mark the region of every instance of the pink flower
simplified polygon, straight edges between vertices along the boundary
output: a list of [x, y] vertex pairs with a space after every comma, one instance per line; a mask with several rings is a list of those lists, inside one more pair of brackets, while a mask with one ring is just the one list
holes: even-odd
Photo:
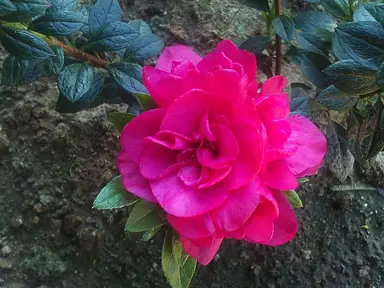
[[166, 49], [160, 57], [156, 67], [145, 67], [143, 73], [145, 85], [159, 108], [141, 114], [126, 125], [121, 136], [122, 149], [118, 158], [118, 165], [126, 190], [146, 200], [157, 203], [167, 214], [170, 225], [179, 233], [185, 251], [205, 266], [212, 260], [224, 238], [231, 238], [269, 245], [281, 245], [291, 240], [297, 232], [298, 224], [293, 210], [281, 191], [298, 188], [297, 178], [315, 173], [322, 163], [326, 150], [326, 141], [324, 136], [313, 123], [301, 116], [290, 116], [288, 95], [282, 92], [287, 83], [285, 78], [277, 76], [265, 81], [260, 90], [256, 81], [256, 60], [253, 54], [237, 49], [231, 41], [222, 41], [214, 52], [202, 58], [186, 46], [177, 45]]

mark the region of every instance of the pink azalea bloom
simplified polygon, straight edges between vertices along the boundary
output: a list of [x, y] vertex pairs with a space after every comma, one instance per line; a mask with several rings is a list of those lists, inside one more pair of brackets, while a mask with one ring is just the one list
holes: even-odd
[[283, 76], [277, 76], [265, 81], [260, 90], [256, 81], [256, 60], [253, 54], [240, 50], [230, 41], [225, 40], [218, 44], [214, 52], [202, 58], [186, 46], [176, 45], [165, 50], [158, 60], [156, 67], [145, 67], [143, 74], [145, 85], [159, 108], [141, 114], [126, 125], [121, 136], [122, 149], [118, 158], [118, 165], [125, 188], [132, 193], [148, 201], [157, 203], [166, 213], [170, 224], [179, 234], [185, 251], [205, 266], [212, 260], [225, 237], [273, 246], [286, 243], [294, 237], [299, 227], [293, 210], [281, 191], [295, 189], [298, 185], [297, 178], [314, 174], [321, 165], [326, 152], [326, 138], [314, 124], [302, 116], [290, 116], [288, 95], [282, 92], [288, 82]]

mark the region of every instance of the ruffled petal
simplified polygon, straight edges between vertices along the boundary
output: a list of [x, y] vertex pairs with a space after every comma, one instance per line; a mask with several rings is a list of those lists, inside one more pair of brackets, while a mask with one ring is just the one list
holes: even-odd
[[163, 178], [150, 183], [153, 193], [162, 208], [169, 214], [179, 217], [194, 217], [205, 213], [220, 206], [228, 197], [228, 190], [222, 185], [218, 184], [205, 189], [197, 189], [193, 187], [185, 185], [175, 173]]
[[321, 165], [327, 149], [327, 143], [324, 134], [309, 120], [302, 116], [294, 116], [287, 119], [290, 124], [292, 132], [284, 146], [284, 148], [289, 149], [293, 147], [297, 147], [297, 152], [293, 155], [285, 160], [289, 168], [293, 174], [301, 177], [303, 175], [313, 175]]
[[298, 184], [297, 180], [284, 161], [285, 160], [276, 161], [272, 162], [267, 165], [266, 172], [262, 174], [262, 180], [265, 185], [271, 188], [282, 190], [293, 190], [297, 188]]
[[282, 76], [278, 75], [270, 78], [264, 82], [261, 88], [260, 96], [262, 97], [274, 94], [278, 94], [282, 92], [283, 88], [284, 90], [288, 83], [288, 82], [286, 78]]
[[263, 123], [267, 123], [273, 120], [278, 120], [287, 118], [290, 112], [289, 103], [289, 99], [287, 95], [281, 94], [274, 95], [270, 95], [265, 97], [261, 97], [254, 100], [260, 117]]
[[204, 239], [212, 236], [215, 232], [215, 228], [210, 215], [209, 213], [194, 217], [186, 218], [176, 217], [172, 215], [168, 215], [168, 221], [173, 228], [180, 234], [190, 239]]
[[259, 180], [254, 180], [248, 185], [243, 187], [236, 190], [231, 191], [229, 196], [225, 203], [218, 208], [212, 211], [211, 215], [216, 227], [222, 231], [226, 231], [231, 232], [239, 229], [251, 216], [255, 210], [259, 202], [260, 198], [260, 194], [258, 191], [260, 184]]
[[211, 245], [205, 246], [197, 246], [192, 243], [188, 238], [184, 237], [181, 236], [180, 239], [183, 247], [186, 253], [197, 260], [201, 265], [208, 265], [212, 260], [216, 254], [222, 242], [223, 238], [215, 238]]
[[174, 66], [173, 62], [182, 62], [187, 61], [191, 62], [195, 66], [203, 59], [194, 52], [192, 48], [182, 45], [175, 45], [165, 49], [157, 61], [156, 68], [167, 72], [171, 72]]
[[124, 128], [121, 134], [120, 141], [123, 151], [125, 151], [134, 162], [139, 163], [145, 149], [143, 145], [144, 138], [155, 135], [159, 130], [159, 128], [166, 110], [164, 109], [153, 109], [146, 112], [136, 117], [127, 124]]

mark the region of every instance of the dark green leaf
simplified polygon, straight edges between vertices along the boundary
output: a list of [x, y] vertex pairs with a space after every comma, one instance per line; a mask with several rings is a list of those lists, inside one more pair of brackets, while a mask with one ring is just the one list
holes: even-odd
[[262, 52], [269, 47], [271, 43], [271, 39], [267, 36], [256, 36], [246, 40], [245, 42], [241, 44], [239, 48], [245, 50], [246, 50], [254, 54], [257, 54]]
[[95, 4], [90, 11], [89, 16], [89, 22], [90, 32], [92, 36], [97, 36], [100, 32], [104, 31], [106, 27], [113, 23], [120, 21], [122, 14], [122, 10], [119, 4], [118, 0], [98, 0]]
[[323, 90], [326, 86], [326, 79], [322, 71], [331, 64], [325, 56], [316, 53], [305, 51], [301, 51], [299, 58], [300, 63], [303, 73], [308, 79], [312, 83], [319, 88]]
[[[75, 113], [85, 109], [96, 107], [104, 103], [103, 99], [99, 99], [99, 95], [102, 90], [104, 86], [105, 81], [105, 77], [103, 73], [94, 73], [92, 81], [89, 90], [80, 98], [74, 102], [71, 101], [66, 97], [62, 94], [60, 94], [58, 101], [56, 105], [56, 111], [62, 113]], [[79, 65], [78, 63], [73, 65]]]
[[137, 202], [137, 198], [125, 190], [121, 182], [121, 176], [117, 176], [103, 188], [95, 200], [93, 204], [93, 209], [116, 209], [125, 207]]
[[125, 230], [131, 232], [141, 232], [149, 230], [164, 225], [164, 220], [160, 217], [159, 213], [159, 209], [157, 205], [153, 203], [148, 202], [144, 200], [140, 200], [140, 201], [136, 203], [131, 213], [130, 214], [125, 226]]
[[315, 111], [324, 110], [324, 107], [321, 105], [314, 99], [307, 96], [301, 96], [291, 100], [290, 105], [290, 109], [292, 114], [299, 114], [307, 116], [310, 116], [311, 113]]
[[330, 46], [327, 42], [324, 41], [319, 37], [316, 34], [303, 32], [299, 32], [296, 36], [296, 40], [301, 47], [302, 49], [320, 54], [327, 54], [327, 51]]
[[122, 132], [123, 129], [126, 125], [128, 123], [137, 116], [128, 113], [114, 112], [113, 112], [108, 115], [108, 119], [116, 128], [120, 132]]
[[350, 109], [355, 105], [359, 98], [357, 97], [352, 97], [333, 86], [330, 86], [321, 92], [317, 99], [318, 102], [330, 110], [338, 111], [342, 111]]
[[34, 17], [42, 14], [48, 9], [51, 4], [49, 0], [13, 0], [12, 2], [16, 8], [16, 12], [13, 13], [8, 15], [7, 16], [6, 20], [11, 22], [24, 22], [24, 20], [28, 20], [33, 18]]
[[384, 60], [384, 30], [381, 24], [377, 22], [355, 22], [351, 23], [348, 23], [338, 27], [335, 32], [335, 36], [333, 42], [333, 49], [336, 57], [340, 60], [345, 60], [352, 59], [361, 65], [369, 67], [373, 69], [378, 69], [381, 64]]
[[47, 59], [42, 61], [26, 61], [28, 64], [26, 68], [23, 76], [21, 80], [19, 85], [26, 85], [34, 82], [40, 78], [41, 77], [46, 76], [46, 74], [44, 70], [44, 66], [47, 62], [46, 63]]
[[355, 22], [362, 21], [376, 21], [382, 23], [380, 24], [384, 24], [384, 4], [365, 3], [367, 4], [360, 5], [355, 11], [353, 15], [353, 19]]
[[273, 19], [272, 23], [276, 33], [285, 41], [289, 41], [293, 40], [295, 29], [293, 21], [288, 17], [283, 15], [284, 16], [280, 16]]
[[46, 42], [41, 39], [30, 32], [25, 30], [21, 30], [9, 28], [4, 26], [0, 26], [0, 36], [1, 42], [3, 46], [7, 52], [14, 56], [24, 60], [42, 60], [50, 57], [55, 55], [52, 50]]
[[170, 230], [168, 230], [165, 237], [162, 252], [162, 266], [165, 276], [172, 288], [188, 288], [195, 272], [196, 266], [196, 260], [188, 255], [184, 252], [180, 241], [178, 237]]
[[270, 12], [270, 8], [269, 5], [268, 0], [239, 0], [240, 4], [241, 2], [242, 4], [255, 9], [266, 12]]
[[293, 209], [294, 208], [302, 208], [303, 206], [302, 202], [299, 196], [294, 189], [289, 191], [284, 191], [282, 192], [285, 197], [289, 202]]
[[74, 11], [78, 4], [78, 0], [50, 0], [52, 1], [52, 5], [49, 10], [52, 11], [58, 12], [67, 11]]
[[347, 131], [340, 125], [335, 122], [329, 120], [329, 123], [326, 130], [326, 135], [328, 147], [327, 153], [325, 159], [325, 161], [331, 172], [342, 182], [346, 180], [348, 176], [352, 174], [355, 160], [349, 149], [348, 138]]
[[140, 65], [131, 63], [115, 63], [108, 66], [108, 70], [111, 77], [124, 89], [129, 92], [134, 93], [148, 93], [144, 85], [143, 86], [142, 73], [142, 68]]
[[16, 11], [16, 7], [8, 0], [0, 0], [0, 16], [4, 16]]
[[156, 108], [157, 107], [153, 100], [153, 99], [150, 95], [146, 94], [138, 93], [139, 94], [135, 94], [135, 96], [142, 109], [145, 111]]
[[351, 11], [349, 5], [349, 1], [347, 0], [321, 0], [321, 4], [325, 9], [325, 10], [333, 16], [337, 18], [349, 20], [351, 20]]
[[379, 86], [383, 91], [384, 89], [384, 63], [380, 66], [380, 70], [377, 72], [376, 77], [376, 81]]
[[155, 227], [146, 231], [145, 232], [142, 237], [142, 241], [148, 241], [152, 239], [162, 227], [164, 225], [160, 225], [162, 226]]
[[94, 75], [93, 70], [88, 64], [83, 63], [79, 64], [73, 64], [66, 67], [62, 70], [58, 78], [58, 87], [62, 95], [67, 98], [70, 102], [74, 103], [81, 99], [91, 88]]
[[323, 71], [328, 77], [329, 83], [342, 91], [350, 94], [351, 96], [356, 95], [362, 95], [377, 91], [379, 87], [376, 82], [376, 71], [366, 67], [361, 66], [352, 60], [344, 60], [335, 63]]
[[303, 12], [298, 14], [294, 20], [295, 24], [296, 24], [297, 28], [305, 32], [311, 33], [315, 33], [320, 29], [324, 29], [332, 32], [337, 25], [336, 24], [336, 23], [330, 16], [323, 12], [313, 11], [306, 11], [308, 12]]
[[49, 58], [45, 60], [44, 61], [43, 68], [47, 76], [58, 75], [63, 67], [64, 63], [64, 52], [62, 48], [58, 46], [53, 46], [51, 48], [55, 55], [55, 56]]
[[94, 50], [99, 52], [116, 51], [123, 49], [129, 46], [131, 41], [134, 41], [139, 35], [139, 33], [127, 23], [121, 22], [115, 22], [107, 26], [96, 35], [91, 37], [89, 41], [84, 48], [86, 50]]
[[86, 25], [86, 21], [84, 19], [82, 14], [78, 12], [64, 10], [59, 12], [49, 12], [38, 18], [29, 26], [30, 29], [41, 33], [46, 35], [59, 37], [69, 35], [79, 31], [82, 27]]
[[2, 81], [2, 85], [10, 86], [12, 87], [17, 86], [20, 82], [23, 76], [28, 65], [28, 62], [24, 60], [21, 60], [11, 55], [10, 55], [4, 60], [2, 68], [2, 76], [3, 74]]
[[140, 19], [136, 19], [128, 22], [129, 25], [133, 28], [137, 30], [140, 34], [140, 35], [151, 34], [152, 34], [151, 28], [149, 26], [146, 22]]
[[136, 38], [129, 43], [126, 49], [124, 56], [125, 59], [133, 59], [139, 61], [145, 60], [153, 57], [159, 55], [162, 50], [164, 46], [163, 40], [157, 36], [153, 34], [144, 34], [146, 35], [141, 35]]

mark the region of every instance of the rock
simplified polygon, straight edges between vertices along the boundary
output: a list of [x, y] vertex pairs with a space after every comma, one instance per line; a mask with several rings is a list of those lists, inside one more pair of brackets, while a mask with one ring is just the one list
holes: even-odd
[[1, 249], [1, 253], [3, 256], [7, 256], [12, 252], [11, 248], [7, 245], [5, 246]]
[[22, 226], [23, 224], [23, 217], [21, 216], [15, 216], [11, 221], [11, 226], [14, 228], [18, 228]]

